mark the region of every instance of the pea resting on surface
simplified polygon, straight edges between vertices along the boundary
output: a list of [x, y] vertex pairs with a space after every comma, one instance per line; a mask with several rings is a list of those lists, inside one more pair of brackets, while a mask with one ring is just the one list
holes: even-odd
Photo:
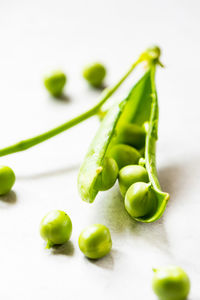
[[187, 297], [189, 293], [190, 289], [190, 281], [187, 274], [186, 273], [183, 269], [177, 266], [167, 266], [169, 267], [164, 267], [156, 269], [152, 269], [154, 270], [154, 275], [152, 285], [154, 291], [160, 300], [185, 300]]
[[15, 182], [15, 175], [13, 171], [10, 167], [6, 166], [0, 166], [0, 195], [3, 195], [9, 192], [13, 186]]
[[44, 78], [44, 84], [49, 93], [55, 97], [57, 97], [61, 96], [64, 87], [66, 83], [67, 79], [66, 75], [61, 71], [55, 71], [53, 72]]
[[119, 143], [122, 143], [130, 145], [138, 149], [140, 149], [145, 146], [145, 141], [146, 133], [143, 127], [136, 124], [124, 124], [126, 125], [122, 126], [118, 134], [118, 139]]
[[95, 87], [97, 87], [101, 86], [104, 79], [106, 75], [106, 70], [104, 66], [100, 63], [92, 63], [84, 68], [83, 73], [83, 77], [87, 80], [89, 84]]
[[47, 248], [49, 248], [54, 245], [58, 244], [62, 244], [66, 242], [70, 239], [72, 231], [72, 223], [70, 217], [63, 211], [57, 210], [56, 210], [49, 212], [42, 220], [40, 226], [40, 234], [43, 239], [47, 242]]
[[146, 183], [142, 182], [139, 182], [132, 184], [127, 191], [126, 195], [125, 196], [125, 207], [130, 216], [134, 218], [139, 217], [147, 216], [148, 215], [154, 211], [156, 204], [157, 201], [154, 193], [150, 185]]
[[100, 191], [104, 191], [110, 189], [115, 183], [118, 176], [118, 166], [114, 159], [106, 157], [104, 160], [103, 165], [103, 166], [96, 170], [100, 173], [96, 182], [96, 186]]
[[124, 197], [128, 189], [133, 183], [140, 182], [145, 182], [147, 183], [149, 181], [148, 174], [145, 168], [141, 166], [137, 165], [129, 165], [122, 168], [119, 173], [119, 177], [118, 179], [119, 183], [120, 191], [123, 197]]
[[89, 226], [82, 231], [79, 237], [79, 242], [78, 240], [80, 250], [81, 250], [86, 257], [93, 259], [98, 259], [104, 256], [109, 253], [112, 247], [112, 243], [111, 236], [109, 230], [106, 226], [99, 224], [95, 224], [90, 226]]
[[128, 145], [122, 144], [116, 144], [110, 149], [109, 154], [117, 163], [119, 168], [120, 169], [125, 166], [133, 164], [137, 164], [139, 159], [141, 156], [141, 154], [134, 148]]

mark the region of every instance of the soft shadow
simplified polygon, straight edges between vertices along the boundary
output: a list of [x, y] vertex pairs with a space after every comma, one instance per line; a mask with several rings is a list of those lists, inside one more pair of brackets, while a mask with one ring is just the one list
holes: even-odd
[[159, 181], [163, 191], [164, 191], [170, 194], [170, 196], [172, 196], [176, 194], [181, 188], [185, 180], [184, 175], [186, 168], [184, 164], [182, 165], [177, 165], [179, 164], [175, 165], [170, 165], [163, 167], [158, 170], [158, 175]]
[[112, 248], [111, 252], [104, 257], [99, 259], [93, 259], [87, 258], [85, 257], [86, 260], [95, 265], [98, 267], [109, 270], [113, 270], [114, 266], [114, 257], [118, 252], [117, 250], [113, 249]]
[[80, 167], [80, 164], [76, 164], [76, 165], [69, 166], [64, 168], [57, 169], [44, 172], [33, 174], [23, 175], [19, 175], [17, 178], [17, 180], [27, 180], [38, 179], [51, 177], [56, 176], [63, 175], [63, 174], [72, 172], [76, 170]]
[[67, 96], [69, 95], [63, 94], [61, 95], [56, 97], [52, 97], [53, 100], [58, 101], [65, 103], [67, 103], [71, 102], [71, 97]]
[[61, 245], [56, 245], [51, 248], [51, 253], [55, 255], [60, 255], [73, 256], [74, 252], [74, 246], [72, 242], [70, 241], [66, 242], [65, 244]]
[[117, 186], [116, 186], [105, 194], [100, 196], [98, 200], [99, 202], [95, 211], [97, 211], [98, 215], [94, 215], [94, 220], [101, 218], [100, 221], [107, 226], [113, 232], [119, 236], [124, 234], [124, 232], [130, 233], [133, 237], [140, 238], [144, 240], [150, 244], [158, 248], [169, 252], [169, 245], [166, 230], [165, 231], [164, 217], [154, 223], [143, 223], [137, 222], [130, 217], [125, 209], [122, 197]]
[[199, 184], [199, 182], [198, 178], [200, 178], [199, 172], [200, 160], [200, 156], [194, 155], [188, 159], [163, 167], [158, 170], [158, 175], [159, 181], [163, 191], [168, 192], [170, 195], [170, 200], [168, 205], [172, 204], [176, 201], [184, 201], [184, 198], [180, 196], [186, 192], [184, 188], [187, 183], [187, 186], [192, 186], [196, 188]]
[[90, 85], [90, 88], [95, 91], [101, 91], [101, 92], [108, 87], [105, 83], [103, 83], [99, 86], [94, 86]]
[[0, 201], [10, 204], [15, 204], [17, 200], [17, 197], [15, 192], [13, 191], [11, 191], [5, 195], [0, 196]]

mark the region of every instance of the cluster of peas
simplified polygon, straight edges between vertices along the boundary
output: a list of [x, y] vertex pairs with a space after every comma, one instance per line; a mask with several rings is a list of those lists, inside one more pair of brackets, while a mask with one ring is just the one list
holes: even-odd
[[[101, 169], [99, 171], [99, 175], [96, 184], [99, 190], [106, 190], [112, 187], [118, 178], [119, 185], [121, 194], [124, 198], [124, 204], [126, 209], [130, 216], [134, 218], [146, 216], [154, 212], [157, 202], [156, 198], [149, 182], [148, 174], [145, 168], [145, 161], [143, 157], [144, 153], [145, 139], [146, 134], [145, 125], [141, 126], [134, 124], [125, 124], [117, 133], [117, 142], [108, 150]], [[176, 266], [170, 266], [152, 270], [154, 274], [152, 285], [154, 291], [160, 300], [184, 300], [188, 296], [190, 289], [190, 282], [188, 277], [184, 270]], [[112, 241], [109, 229], [105, 226], [101, 224], [94, 224], [84, 229], [81, 233], [78, 241], [79, 247], [86, 257], [93, 259], [98, 259], [109, 253], [112, 247]], [[72, 233], [72, 223], [70, 218], [64, 211], [56, 210], [47, 214], [42, 220], [40, 226], [40, 232], [41, 236], [47, 243], [47, 248], [67, 242], [70, 238]], [[48, 91], [55, 97], [59, 97], [62, 93], [67, 80], [66, 76], [62, 71], [57, 71], [46, 77], [44, 83]], [[106, 68], [101, 64], [95, 63], [85, 68], [83, 72], [83, 76], [92, 86], [97, 87], [101, 85], [106, 74]], [[15, 175], [12, 169], [3, 165], [0, 169], [0, 195], [8, 193], [14, 184], [15, 180]]]
[[157, 200], [149, 182], [148, 174], [145, 168], [145, 161], [142, 156], [144, 151], [146, 131], [145, 132], [146, 124], [142, 126], [129, 123], [122, 126], [116, 134], [116, 143], [108, 149], [107, 156], [104, 160], [103, 169], [98, 179], [96, 184], [99, 190], [106, 190], [112, 187], [117, 179], [118, 178], [119, 185], [121, 194], [124, 198], [124, 204], [127, 211], [132, 218], [143, 217], [152, 214], [156, 208]]

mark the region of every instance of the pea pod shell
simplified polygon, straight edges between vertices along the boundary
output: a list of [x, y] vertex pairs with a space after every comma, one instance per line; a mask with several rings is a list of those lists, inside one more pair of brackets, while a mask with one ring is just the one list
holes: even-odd
[[93, 202], [96, 196], [99, 191], [95, 185], [97, 178], [102, 170], [103, 160], [110, 148], [119, 142], [116, 134], [121, 126], [128, 122], [142, 126], [144, 123], [148, 124], [145, 145], [145, 157], [146, 167], [151, 184], [157, 198], [157, 208], [153, 215], [139, 218], [135, 218], [137, 221], [150, 223], [155, 221], [160, 218], [164, 211], [169, 198], [169, 194], [162, 192], [158, 181], [156, 169], [156, 161], [155, 157], [156, 153], [156, 145], [158, 125], [158, 103], [154, 80], [155, 72], [155, 66], [152, 66], [131, 90], [127, 98], [119, 103], [115, 104], [110, 110], [102, 122], [89, 148], [89, 150], [80, 169], [78, 179], [78, 187], [82, 199], [88, 202]]

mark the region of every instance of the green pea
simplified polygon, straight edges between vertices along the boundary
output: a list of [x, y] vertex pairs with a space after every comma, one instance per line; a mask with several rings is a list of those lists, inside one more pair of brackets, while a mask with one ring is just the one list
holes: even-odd
[[120, 169], [125, 166], [133, 164], [137, 164], [139, 159], [141, 156], [141, 154], [134, 148], [128, 145], [122, 144], [117, 144], [110, 149], [109, 155], [117, 162], [119, 169]]
[[51, 95], [55, 97], [58, 97], [62, 95], [63, 90], [66, 83], [67, 79], [66, 75], [61, 71], [55, 71], [53, 72], [44, 78], [44, 84], [46, 88]]
[[72, 231], [72, 223], [70, 217], [63, 211], [57, 210], [56, 210], [49, 212], [42, 220], [40, 226], [40, 234], [43, 239], [47, 242], [47, 248], [49, 248], [53, 246], [53, 245], [62, 244], [66, 242], [70, 239]]
[[118, 134], [118, 139], [119, 143], [127, 144], [132, 146], [138, 149], [140, 149], [145, 146], [145, 141], [146, 133], [143, 127], [136, 124], [124, 124], [126, 125], [122, 126]]
[[118, 166], [114, 159], [106, 157], [104, 160], [103, 165], [103, 166], [98, 169], [97, 172], [100, 172], [96, 183], [96, 187], [101, 191], [104, 191], [110, 189], [115, 183], [118, 176]]
[[118, 177], [119, 183], [120, 191], [123, 197], [124, 197], [128, 189], [133, 183], [140, 182], [145, 182], [147, 183], [149, 181], [148, 174], [145, 168], [141, 166], [137, 165], [130, 165], [122, 168], [119, 173], [119, 179]]
[[146, 183], [142, 182], [138, 182], [133, 184], [132, 184], [127, 191], [126, 195], [125, 196], [125, 207], [130, 216], [134, 218], [139, 217], [141, 217], [149, 215], [155, 209], [156, 199], [152, 189], [150, 185]]
[[106, 70], [104, 66], [100, 63], [92, 63], [84, 68], [83, 73], [83, 77], [87, 80], [89, 84], [95, 87], [97, 87], [101, 86], [104, 79], [106, 75]]
[[79, 237], [79, 242], [78, 240], [80, 250], [83, 252], [86, 257], [93, 259], [98, 259], [108, 254], [110, 251], [112, 247], [112, 243], [111, 236], [109, 230], [106, 226], [99, 224], [94, 224], [84, 229], [81, 233]]
[[0, 166], [0, 195], [3, 195], [9, 192], [13, 186], [15, 182], [15, 175], [13, 171], [10, 167], [6, 166]]
[[166, 267], [163, 267], [158, 269], [154, 269], [154, 275], [152, 285], [154, 291], [158, 298], [162, 300], [185, 300], [187, 297], [189, 293], [190, 289], [190, 281], [188, 276], [185, 271], [181, 268], [177, 266], [170, 266]]

